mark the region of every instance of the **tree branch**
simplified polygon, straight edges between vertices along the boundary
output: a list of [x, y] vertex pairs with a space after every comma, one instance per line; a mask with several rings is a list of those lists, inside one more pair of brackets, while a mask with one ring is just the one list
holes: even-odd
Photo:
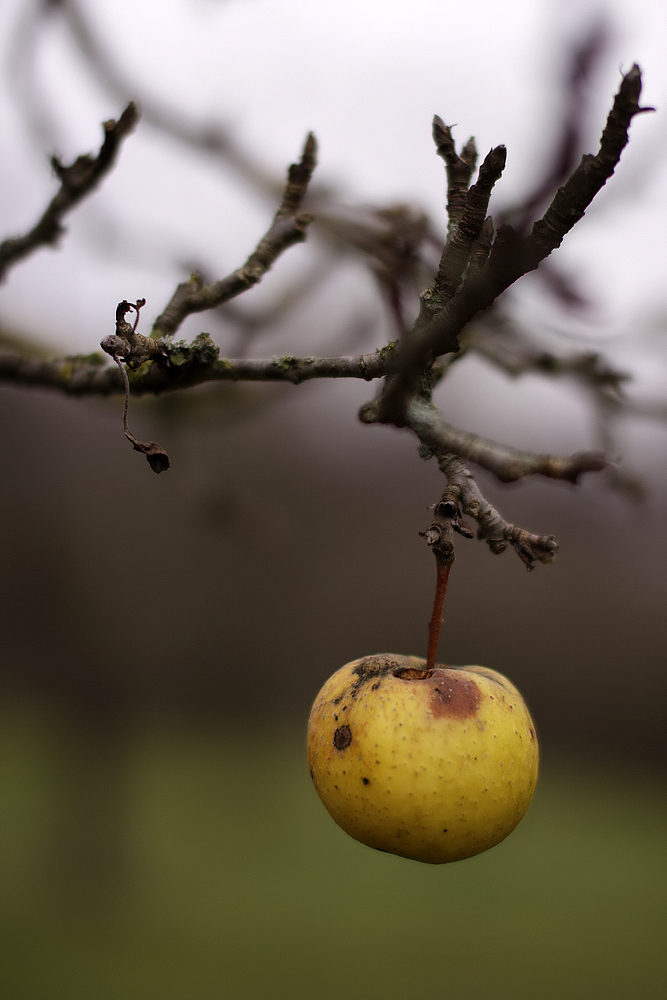
[[[412, 399], [408, 407], [403, 425], [413, 430], [427, 450], [426, 456], [452, 453], [460, 458], [473, 462], [491, 472], [502, 482], [512, 482], [531, 475], [540, 475], [553, 479], [561, 479], [576, 483], [582, 472], [599, 471], [607, 467], [608, 461], [601, 452], [582, 452], [569, 456], [563, 456], [525, 452], [507, 446], [455, 428], [443, 422], [435, 406], [420, 399]], [[381, 422], [379, 402], [375, 401], [362, 408], [359, 419], [366, 423]]]
[[6, 239], [0, 245], [0, 281], [9, 268], [41, 246], [53, 246], [64, 231], [62, 218], [87, 195], [91, 193], [113, 166], [122, 141], [134, 128], [139, 118], [136, 106], [130, 101], [118, 121], [110, 120], [103, 123], [104, 139], [97, 158], [87, 154], [80, 156], [67, 168], [55, 155], [51, 161], [55, 173], [61, 183], [61, 187], [36, 225], [25, 236]]
[[[316, 378], [358, 378], [368, 381], [386, 376], [392, 369], [391, 355], [384, 349], [366, 355], [323, 358], [301, 358], [286, 356], [264, 359], [237, 359], [217, 358], [218, 348], [206, 334], [200, 334], [192, 344], [157, 342], [168, 362], [149, 361], [129, 373], [131, 395], [157, 394], [176, 389], [183, 389], [209, 382], [232, 381], [264, 381], [296, 384]], [[0, 354], [0, 382], [54, 389], [76, 396], [120, 394], [124, 391], [123, 379], [115, 367], [105, 366], [104, 355], [74, 356], [62, 359], [46, 360], [8, 352]]]
[[493, 553], [498, 554], [505, 550], [510, 543], [528, 569], [532, 570], [536, 561], [547, 564], [554, 560], [558, 551], [558, 544], [553, 536], [537, 536], [506, 521], [500, 514], [483, 496], [473, 476], [460, 459], [450, 454], [444, 453], [438, 456], [438, 465], [445, 476], [450, 487], [458, 491], [463, 513], [475, 519], [478, 526], [477, 538], [485, 540]]
[[[480, 534], [496, 552], [512, 543], [530, 569], [535, 560], [551, 561], [557, 548], [552, 538], [541, 538], [507, 523], [483, 498], [462, 460], [476, 463], [507, 483], [534, 474], [576, 482], [583, 472], [605, 469], [607, 462], [601, 452], [584, 452], [569, 456], [533, 454], [508, 447], [444, 424], [430, 400], [432, 388], [448, 359], [436, 364], [436, 358], [455, 357], [463, 328], [517, 278], [535, 268], [557, 246], [613, 172], [627, 140], [631, 117], [648, 109], [640, 108], [641, 75], [636, 65], [622, 80], [595, 156], [585, 156], [528, 237], [505, 225], [494, 235], [493, 222], [486, 214], [492, 188], [502, 173], [506, 156], [504, 146], [492, 150], [483, 162], [475, 185], [468, 187], [477, 154], [472, 139], [458, 156], [448, 128], [436, 117], [433, 130], [438, 152], [447, 165], [449, 229], [434, 287], [423, 292], [420, 314], [409, 335], [373, 354], [351, 357], [321, 358], [224, 359], [209, 336], [201, 333], [194, 341], [174, 343], [170, 338], [188, 315], [222, 305], [259, 282], [284, 250], [304, 238], [312, 216], [300, 212], [317, 159], [314, 136], [307, 137], [300, 162], [290, 167], [281, 203], [267, 232], [243, 266], [221, 280], [207, 284], [197, 273], [180, 285], [153, 326], [153, 337], [142, 336], [124, 320], [129, 309], [138, 313], [144, 302], [118, 304], [115, 333], [101, 342], [118, 367], [106, 368], [97, 356], [50, 361], [25, 358], [15, 354], [0, 355], [0, 380], [55, 387], [69, 394], [105, 394], [126, 391], [124, 430], [132, 444], [166, 469], [169, 460], [157, 444], [137, 442], [127, 427], [128, 394], [157, 393], [212, 381], [235, 380], [300, 382], [319, 377], [386, 378], [381, 398], [361, 409], [361, 420], [409, 427], [420, 439], [423, 457], [435, 455], [453, 490], [459, 491], [464, 509], [478, 521]], [[70, 168], [53, 161], [63, 187], [36, 228], [27, 237], [2, 244], [10, 263], [41, 242], [52, 242], [61, 231], [60, 216], [91, 189], [111, 164], [120, 140], [136, 122], [135, 106], [130, 104], [119, 121], [105, 123], [105, 141], [96, 160], [81, 156]], [[391, 239], [377, 239], [365, 222], [355, 240], [377, 261], [401, 328], [400, 284], [427, 230], [424, 218], [414, 222], [403, 209], [375, 214], [389, 224]], [[618, 392], [622, 375], [605, 367], [597, 355], [584, 354], [564, 360], [531, 348], [512, 364], [505, 345], [494, 360], [511, 371], [527, 368], [575, 374], [599, 393]], [[489, 344], [476, 343], [473, 330], [467, 347], [492, 355]]]
[[533, 270], [561, 243], [564, 236], [583, 216], [587, 207], [612, 174], [628, 139], [628, 129], [633, 116], [653, 109], [640, 107], [641, 72], [635, 64], [623, 78], [601, 138], [598, 155], [586, 155], [564, 186], [559, 189], [542, 219], [535, 223], [530, 236], [523, 238], [510, 226], [500, 226], [487, 262], [475, 275], [470, 275], [452, 300], [426, 324], [421, 313], [411, 334], [402, 341], [399, 351], [399, 374], [387, 381], [381, 402], [382, 420], [402, 426], [407, 402], [435, 358], [442, 354], [458, 350], [458, 339], [464, 327], [475, 315], [488, 308], [501, 293], [523, 275]]
[[557, 377], [562, 376], [571, 376], [578, 379], [590, 388], [605, 389], [618, 395], [622, 390], [623, 384], [631, 379], [631, 375], [614, 367], [598, 351], [579, 351], [568, 354], [555, 354], [530, 339], [505, 321], [502, 316], [494, 316], [490, 312], [481, 323], [472, 325], [465, 335], [465, 346], [488, 360], [499, 369], [514, 377], [531, 372]]
[[583, 216], [587, 207], [612, 174], [629, 139], [628, 130], [632, 119], [635, 115], [656, 110], [649, 107], [640, 107], [639, 102], [642, 84], [640, 69], [635, 63], [630, 71], [624, 76], [601, 137], [599, 151], [595, 156], [584, 155], [579, 165], [564, 186], [559, 189], [544, 216], [534, 224], [529, 241], [540, 261], [561, 244], [564, 236]]
[[204, 285], [198, 274], [192, 275], [189, 281], [180, 284], [166, 308], [156, 319], [153, 329], [154, 338], [173, 335], [188, 315], [213, 308], [244, 292], [260, 281], [283, 251], [297, 243], [305, 240], [307, 227], [313, 218], [309, 213], [297, 214], [305, 196], [316, 162], [316, 141], [311, 132], [306, 140], [300, 162], [290, 166], [281, 204], [269, 229], [243, 266], [216, 283]]

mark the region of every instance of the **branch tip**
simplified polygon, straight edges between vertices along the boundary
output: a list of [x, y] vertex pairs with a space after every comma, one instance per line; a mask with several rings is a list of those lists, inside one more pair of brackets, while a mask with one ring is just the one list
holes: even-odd
[[312, 161], [311, 171], [315, 167], [318, 148], [316, 137], [311, 130], [307, 135], [305, 142], [301, 160], [302, 164], [304, 164]]

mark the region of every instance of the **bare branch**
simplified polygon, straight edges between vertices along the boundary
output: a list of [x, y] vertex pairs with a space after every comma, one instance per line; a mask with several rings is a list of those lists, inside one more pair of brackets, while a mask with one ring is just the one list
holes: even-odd
[[312, 220], [310, 213], [297, 214], [306, 194], [309, 182], [316, 164], [316, 142], [311, 132], [306, 140], [300, 162], [290, 166], [281, 204], [268, 231], [243, 266], [225, 278], [213, 284], [204, 285], [198, 274], [193, 274], [188, 282], [180, 284], [166, 308], [155, 321], [153, 332], [155, 338], [173, 335], [188, 315], [213, 308], [246, 291], [261, 280], [283, 251], [297, 243], [305, 240], [307, 227]]
[[639, 102], [641, 91], [641, 73], [637, 64], [624, 76], [601, 138], [599, 151], [595, 156], [587, 155], [583, 156], [580, 164], [563, 187], [559, 189], [542, 219], [535, 223], [531, 233], [530, 242], [542, 259], [560, 244], [564, 236], [583, 216], [587, 207], [613, 173], [629, 137], [628, 131], [631, 120], [635, 115], [655, 110], [648, 107], [640, 107]]
[[[166, 360], [144, 364], [136, 371], [129, 371], [131, 395], [156, 394], [210, 382], [231, 381], [252, 381], [285, 382], [295, 384], [318, 378], [358, 378], [368, 381], [386, 376], [393, 370], [391, 350], [383, 349], [366, 355], [323, 358], [301, 358], [286, 356], [264, 359], [236, 359], [218, 358], [218, 348], [206, 334], [200, 334], [191, 344], [158, 342]], [[123, 381], [115, 367], [105, 365], [103, 354], [77, 356], [54, 360], [46, 360], [8, 352], [0, 354], [0, 382], [55, 389], [74, 396], [119, 394], [124, 391]]]
[[633, 116], [652, 109], [640, 107], [641, 72], [635, 64], [623, 79], [602, 135], [598, 154], [585, 156], [566, 184], [560, 188], [543, 218], [534, 225], [530, 236], [523, 238], [510, 226], [500, 226], [487, 263], [477, 274], [468, 278], [453, 299], [426, 324], [422, 312], [413, 331], [401, 344], [399, 352], [399, 374], [387, 382], [381, 404], [382, 420], [402, 426], [407, 402], [435, 358], [442, 354], [458, 350], [458, 338], [464, 327], [475, 315], [488, 308], [501, 293], [523, 275], [535, 269], [561, 243], [564, 236], [583, 216], [587, 207], [612, 174], [628, 139], [628, 129]]
[[460, 459], [450, 454], [444, 453], [438, 456], [438, 463], [450, 486], [458, 491], [463, 513], [475, 519], [478, 525], [477, 538], [485, 540], [493, 553], [498, 554], [505, 550], [510, 543], [528, 569], [532, 570], [535, 562], [550, 563], [555, 559], [558, 551], [558, 544], [553, 536], [537, 536], [506, 521], [500, 514], [483, 496], [473, 476]]
[[40, 247], [54, 245], [64, 231], [62, 218], [87, 195], [91, 193], [112, 167], [122, 141], [135, 127], [139, 116], [135, 105], [131, 102], [125, 109], [118, 121], [110, 120], [103, 123], [104, 139], [97, 158], [87, 154], [80, 156], [68, 167], [64, 166], [56, 156], [52, 158], [52, 167], [62, 186], [36, 225], [24, 236], [4, 240], [0, 246], [0, 280], [4, 279], [7, 269]]
[[[330, 189], [313, 190], [311, 184], [309, 200], [316, 208], [316, 223], [320, 236], [341, 255], [360, 248], [379, 259], [379, 267], [376, 273], [397, 314], [400, 310], [400, 283], [419, 261], [415, 247], [424, 237], [419, 233], [408, 233], [406, 247], [402, 230], [406, 228], [404, 220], [397, 217], [394, 224], [392, 218], [398, 210], [391, 206], [374, 214], [385, 215], [390, 224], [386, 233], [378, 233], [372, 221], [367, 222], [359, 211], [355, 225], [350, 225], [343, 205], [333, 203]], [[280, 177], [243, 149], [232, 133], [218, 122], [200, 123], [193, 117], [142, 92], [140, 103], [143, 121], [191, 149], [212, 157], [234, 171], [239, 178], [264, 197], [275, 201], [283, 189]], [[137, 92], [137, 83], [127, 81], [114, 53], [94, 30], [87, 11], [75, 0], [50, 0], [53, 5], [57, 4], [78, 47], [98, 81], [110, 93], [120, 99]], [[463, 157], [470, 153], [469, 143], [462, 152]], [[422, 230], [427, 220], [423, 216]], [[399, 212], [409, 215], [402, 207]], [[319, 210], [326, 205], [327, 211]]]
[[[451, 453], [463, 459], [473, 462], [491, 472], [502, 482], [512, 482], [531, 475], [540, 475], [550, 478], [576, 482], [582, 473], [601, 470], [607, 467], [608, 461], [601, 452], [582, 452], [569, 456], [562, 456], [524, 452], [453, 427], [443, 422], [435, 406], [420, 399], [412, 399], [406, 411], [404, 426], [411, 428], [426, 448], [433, 454]], [[381, 422], [378, 400], [363, 407], [359, 418], [366, 423]]]
[[[452, 490], [459, 493], [463, 509], [477, 520], [480, 534], [497, 553], [511, 543], [530, 569], [536, 560], [550, 562], [557, 548], [553, 539], [536, 536], [507, 523], [482, 496], [462, 460], [480, 465], [506, 483], [534, 474], [575, 482], [583, 472], [603, 470], [608, 464], [601, 452], [584, 452], [569, 456], [533, 454], [508, 447], [444, 424], [430, 400], [433, 384], [459, 349], [459, 338], [465, 326], [521, 275], [535, 269], [559, 244], [612, 173], [626, 143], [631, 117], [645, 110], [638, 105], [642, 80], [636, 66], [624, 77], [595, 156], [585, 156], [528, 237], [505, 224], [494, 237], [493, 221], [486, 215], [492, 188], [502, 173], [506, 156], [504, 146], [491, 150], [481, 166], [477, 183], [468, 187], [477, 155], [472, 139], [458, 156], [449, 130], [438, 117], [433, 121], [437, 151], [447, 164], [449, 231], [434, 286], [423, 293], [420, 314], [412, 330], [398, 342], [368, 356], [327, 358], [220, 359], [215, 343], [204, 333], [189, 343], [170, 340], [186, 316], [225, 304], [260, 281], [283, 251], [304, 238], [312, 216], [301, 211], [316, 162], [316, 140], [309, 134], [299, 163], [291, 165], [279, 208], [268, 231], [243, 266], [218, 282], [206, 283], [198, 273], [180, 285], [155, 323], [152, 337], [143, 337], [124, 319], [129, 309], [138, 312], [143, 302], [118, 304], [115, 334], [101, 343], [116, 365], [103, 368], [95, 357], [47, 361], [0, 354], [0, 380], [55, 387], [70, 394], [125, 392], [124, 431], [135, 447], [146, 454], [156, 472], [168, 467], [167, 455], [154, 442], [140, 443], [126, 426], [129, 394], [156, 393], [221, 380], [288, 381], [294, 384], [317, 377], [386, 378], [380, 399], [362, 408], [361, 419], [409, 427], [419, 438], [424, 458], [435, 454]], [[418, 251], [430, 232], [425, 217], [414, 217], [400, 206], [348, 224], [341, 213], [328, 227], [330, 237], [339, 227], [347, 245], [361, 248], [371, 259], [400, 331], [404, 332], [401, 292], [420, 260]], [[614, 372], [594, 353], [559, 359], [530, 345], [522, 352], [515, 343], [492, 344], [473, 330], [467, 332], [467, 348], [485, 353], [510, 372], [529, 369], [576, 375], [603, 398], [619, 391], [623, 373]], [[94, 186], [111, 163], [120, 140], [137, 119], [131, 104], [119, 122], [105, 123], [106, 138], [97, 160], [81, 156], [70, 168], [53, 161], [63, 188], [37, 227], [23, 241], [52, 242], [61, 231], [60, 216]]]
[[624, 383], [631, 379], [631, 375], [614, 367], [597, 351], [580, 351], [569, 354], [556, 354], [530, 339], [508, 323], [501, 315], [494, 316], [492, 310], [481, 323], [472, 325], [465, 333], [466, 348], [484, 357], [501, 370], [514, 377], [530, 372], [556, 377], [573, 376], [589, 387], [608, 390], [617, 395], [621, 392]]

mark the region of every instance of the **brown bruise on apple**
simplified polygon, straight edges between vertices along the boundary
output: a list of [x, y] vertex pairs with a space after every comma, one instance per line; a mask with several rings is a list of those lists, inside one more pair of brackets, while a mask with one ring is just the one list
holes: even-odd
[[426, 680], [431, 690], [430, 710], [435, 718], [446, 716], [459, 719], [463, 719], [476, 714], [479, 708], [481, 695], [478, 685], [472, 680], [457, 673], [455, 669], [439, 666], [435, 668], [421, 671], [414, 668], [395, 671], [394, 676], [403, 681]]
[[[364, 658], [353, 671], [357, 678], [350, 687], [331, 702], [335, 707], [349, 700], [356, 700], [363, 688], [372, 681], [371, 690], [377, 691], [386, 677], [391, 676], [407, 683], [421, 682], [425, 681], [430, 689], [430, 709], [434, 718], [448, 718], [463, 719], [476, 715], [480, 705], [481, 695], [478, 685], [471, 679], [458, 673], [459, 668], [439, 665], [430, 669], [414, 666], [405, 667], [391, 657], [381, 655]], [[352, 742], [352, 732], [349, 725], [343, 723], [333, 733], [333, 744], [337, 751], [344, 751]], [[340, 715], [347, 711], [347, 704], [343, 704]], [[339, 713], [334, 713], [334, 721], [339, 722]]]

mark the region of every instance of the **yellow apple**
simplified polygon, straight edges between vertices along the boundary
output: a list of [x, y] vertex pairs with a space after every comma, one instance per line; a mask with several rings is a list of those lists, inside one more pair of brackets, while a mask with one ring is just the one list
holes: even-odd
[[528, 808], [534, 792], [538, 769], [538, 745], [532, 720], [520, 693], [504, 676], [481, 666], [426, 668], [426, 660], [412, 656], [381, 654], [353, 661], [336, 672], [324, 685], [312, 706], [307, 733], [308, 762], [315, 787], [331, 816], [348, 834], [370, 847], [427, 863], [443, 863], [471, 857], [499, 843], [516, 827]]

